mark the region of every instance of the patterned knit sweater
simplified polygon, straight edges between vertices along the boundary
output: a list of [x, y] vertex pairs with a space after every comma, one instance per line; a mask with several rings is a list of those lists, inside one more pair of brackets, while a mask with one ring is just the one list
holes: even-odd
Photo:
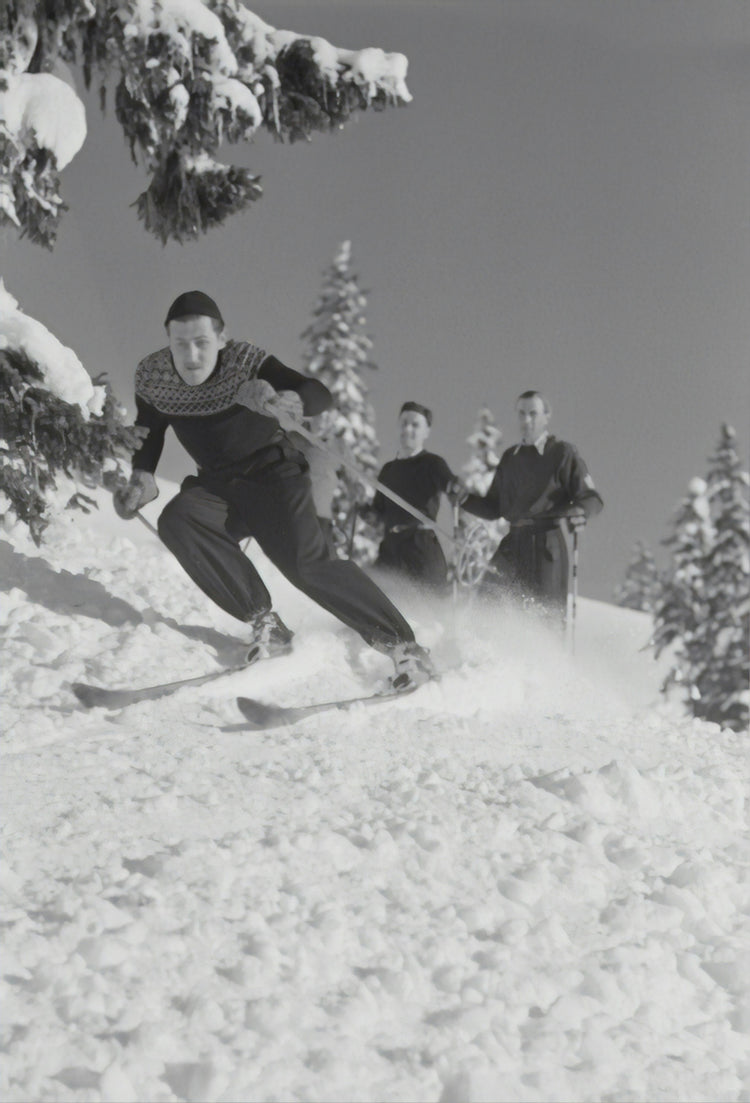
[[331, 405], [331, 395], [321, 383], [289, 368], [263, 350], [247, 342], [230, 341], [221, 349], [214, 372], [200, 385], [186, 384], [175, 369], [169, 348], [164, 348], [144, 358], [138, 365], [135, 381], [137, 415], [135, 424], [147, 429], [147, 435], [131, 460], [134, 468], [151, 472], [155, 470], [162, 452], [167, 428], [171, 426], [180, 442], [201, 471], [219, 473], [239, 466], [260, 449], [283, 436], [277, 419], [249, 409], [236, 401], [237, 390], [245, 381], [257, 378], [267, 381], [278, 391], [291, 389], [301, 396], [305, 416], [313, 416]]

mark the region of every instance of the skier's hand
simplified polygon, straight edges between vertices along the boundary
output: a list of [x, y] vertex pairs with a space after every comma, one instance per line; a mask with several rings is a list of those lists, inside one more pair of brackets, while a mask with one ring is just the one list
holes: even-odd
[[302, 400], [296, 391], [286, 391], [274, 392], [274, 396], [266, 404], [265, 410], [272, 416], [276, 417], [282, 427], [286, 429], [293, 429], [302, 424], [304, 413]]
[[277, 393], [271, 384], [265, 380], [255, 378], [242, 382], [235, 395], [236, 401], [254, 411], [270, 416], [265, 408], [268, 402], [275, 398]]
[[456, 477], [448, 485], [445, 492], [451, 504], [460, 506], [466, 499], [469, 496], [469, 492], [465, 485], [460, 478]]
[[570, 533], [581, 529], [587, 524], [587, 516], [582, 507], [573, 507], [566, 516], [567, 525]]
[[329, 435], [332, 431], [335, 418], [333, 409], [327, 409], [318, 414], [307, 417], [303, 421], [311, 433], [334, 449], [338, 451], [339, 440], [334, 437], [329, 441]]
[[304, 416], [303, 404], [299, 395], [293, 391], [277, 391], [269, 382], [257, 378], [243, 382], [238, 389], [235, 396], [236, 401], [254, 411], [269, 417], [275, 417], [283, 428], [293, 428], [301, 424]]
[[129, 483], [117, 489], [113, 495], [113, 503], [116, 513], [123, 519], [132, 519], [143, 506], [158, 497], [158, 490], [154, 476], [150, 472], [134, 470]]
[[354, 508], [358, 510], [360, 514], [370, 506], [372, 498], [372, 493], [369, 487], [361, 482], [356, 482], [351, 489], [352, 500]]

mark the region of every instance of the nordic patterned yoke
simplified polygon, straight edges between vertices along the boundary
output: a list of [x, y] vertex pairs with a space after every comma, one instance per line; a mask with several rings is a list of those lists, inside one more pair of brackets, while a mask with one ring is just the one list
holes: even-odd
[[314, 416], [331, 406], [331, 394], [323, 384], [288, 367], [255, 345], [244, 341], [231, 341], [221, 349], [216, 366], [209, 378], [196, 386], [185, 383], [175, 368], [168, 347], [144, 358], [137, 367], [135, 383], [137, 415], [135, 424], [146, 430], [146, 435], [131, 459], [134, 469], [154, 472], [162, 453], [167, 429], [171, 427], [185, 450], [202, 472], [227, 472], [246, 467], [250, 456], [284, 436], [277, 418], [272, 412], [252, 409], [236, 398], [243, 383], [260, 377], [277, 392], [292, 391], [299, 395], [305, 416]]
[[236, 403], [236, 391], [243, 382], [255, 378], [266, 355], [265, 351], [248, 342], [230, 340], [222, 350], [216, 371], [204, 382], [198, 386], [189, 385], [182, 380], [174, 367], [169, 348], [163, 348], [145, 357], [138, 365], [135, 377], [136, 396], [144, 400], [161, 413], [171, 416], [205, 416], [226, 411]]

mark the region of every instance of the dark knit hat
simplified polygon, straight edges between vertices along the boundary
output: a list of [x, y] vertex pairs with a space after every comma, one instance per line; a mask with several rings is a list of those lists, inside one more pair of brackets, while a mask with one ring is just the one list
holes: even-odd
[[190, 316], [205, 316], [216, 319], [223, 327], [224, 321], [215, 301], [206, 294], [197, 290], [182, 293], [174, 300], [168, 311], [164, 325], [168, 326], [170, 321]]
[[407, 411], [414, 411], [424, 416], [427, 422], [428, 426], [432, 426], [432, 411], [426, 407], [414, 401], [407, 401], [401, 406], [400, 414], [401, 414]]

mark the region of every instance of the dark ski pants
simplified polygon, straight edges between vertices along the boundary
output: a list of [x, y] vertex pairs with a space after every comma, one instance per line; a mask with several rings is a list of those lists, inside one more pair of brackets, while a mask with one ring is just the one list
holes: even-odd
[[444, 553], [435, 533], [429, 530], [414, 527], [386, 533], [380, 545], [376, 566], [402, 573], [411, 579], [439, 593], [448, 592], [448, 569]]
[[552, 618], [566, 622], [569, 564], [566, 540], [559, 526], [529, 526], [513, 529], [504, 537], [490, 562], [493, 571], [486, 574], [479, 587], [487, 595], [504, 590], [519, 599], [535, 604]]
[[271, 608], [272, 600], [255, 567], [242, 551], [239, 542], [252, 535], [267, 556], [292, 584], [359, 634], [369, 644], [383, 650], [396, 643], [414, 641], [412, 629], [390, 600], [354, 562], [331, 557], [315, 512], [309, 478], [300, 465], [286, 455], [254, 475], [245, 475], [224, 481], [195, 475], [185, 479], [177, 496], [168, 503], [158, 519], [159, 536], [200, 589], [225, 611], [244, 622]]

